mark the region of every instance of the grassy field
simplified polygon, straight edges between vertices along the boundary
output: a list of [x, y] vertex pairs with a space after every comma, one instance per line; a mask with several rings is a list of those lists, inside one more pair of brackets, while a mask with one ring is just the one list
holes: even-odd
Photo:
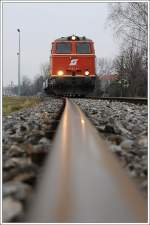
[[27, 97], [11, 96], [3, 96], [3, 115], [8, 115], [13, 112], [16, 111], [27, 108], [28, 107], [34, 106], [38, 104], [40, 102], [41, 102], [40, 98], [36, 97]]

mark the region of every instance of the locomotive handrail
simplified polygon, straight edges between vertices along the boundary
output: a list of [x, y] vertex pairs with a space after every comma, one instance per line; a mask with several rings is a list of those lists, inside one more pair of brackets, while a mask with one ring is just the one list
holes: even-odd
[[65, 109], [55, 137], [53, 148], [48, 158], [43, 172], [43, 176], [39, 182], [39, 186], [37, 192], [36, 197], [26, 218], [26, 222], [47, 222], [51, 223], [56, 222], [73, 222], [78, 223], [83, 222], [95, 223], [93, 222], [104, 223], [128, 223], [139, 222], [143, 223], [147, 221], [147, 207], [146, 203], [140, 194], [136, 189], [134, 185], [129, 179], [113, 154], [109, 150], [105, 143], [100, 137], [97, 131], [91, 124], [79, 107], [67, 99]]

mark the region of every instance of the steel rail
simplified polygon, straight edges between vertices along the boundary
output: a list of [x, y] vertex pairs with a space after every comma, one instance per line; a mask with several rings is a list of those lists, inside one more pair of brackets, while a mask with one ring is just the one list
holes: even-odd
[[109, 150], [107, 146], [100, 137], [97, 131], [92, 125], [78, 106], [67, 99], [65, 109], [55, 137], [53, 148], [47, 159], [43, 172], [43, 176], [39, 181], [39, 186], [36, 193], [30, 208], [29, 212], [26, 217], [27, 222], [51, 223], [55, 222], [82, 223], [80, 222], [89, 223], [120, 223], [147, 222], [147, 204], [134, 185], [129, 179], [125, 172], [121, 167], [119, 162]]
[[106, 100], [113, 101], [128, 102], [138, 104], [147, 104], [148, 103], [148, 99], [146, 98], [142, 98], [138, 97], [140, 98], [135, 97], [137, 98], [129, 97], [89, 97], [92, 99]]

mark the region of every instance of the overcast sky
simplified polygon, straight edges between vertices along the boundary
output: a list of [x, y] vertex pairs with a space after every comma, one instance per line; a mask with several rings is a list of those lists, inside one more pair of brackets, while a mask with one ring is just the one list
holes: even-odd
[[3, 82], [4, 86], [7, 85], [12, 81], [17, 85], [17, 67], [18, 35], [17, 28], [20, 28], [21, 32], [21, 78], [25, 75], [29, 77], [32, 81], [36, 74], [40, 74], [40, 65], [49, 61], [51, 43], [53, 40], [62, 36], [66, 36], [74, 34], [88, 37], [95, 42], [96, 57], [101, 57], [114, 58], [119, 50], [117, 42], [114, 38], [112, 28], [106, 28], [106, 19], [109, 11], [108, 4], [110, 3], [4, 3], [3, 6], [3, 78], [4, 76]]

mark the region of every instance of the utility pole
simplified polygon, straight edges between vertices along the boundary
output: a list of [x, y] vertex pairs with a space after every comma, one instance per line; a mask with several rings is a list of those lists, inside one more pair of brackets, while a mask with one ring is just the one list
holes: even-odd
[[18, 96], [20, 96], [20, 68], [21, 70], [20, 63], [21, 56], [20, 47], [20, 29], [17, 29], [17, 30], [19, 34], [19, 48], [17, 53], [18, 57]]

